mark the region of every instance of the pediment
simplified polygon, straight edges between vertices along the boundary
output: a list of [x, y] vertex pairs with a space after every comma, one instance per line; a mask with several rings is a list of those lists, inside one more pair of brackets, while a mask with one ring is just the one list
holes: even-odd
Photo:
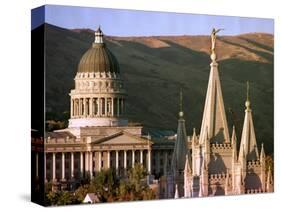
[[114, 134], [97, 140], [92, 143], [96, 144], [113, 145], [118, 144], [122, 145], [127, 144], [147, 144], [149, 141], [146, 139], [132, 135], [126, 132], [121, 132]]

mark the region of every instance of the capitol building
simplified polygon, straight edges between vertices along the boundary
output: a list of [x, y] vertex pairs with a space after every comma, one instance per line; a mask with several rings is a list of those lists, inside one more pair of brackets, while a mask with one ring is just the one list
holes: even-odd
[[[198, 132], [195, 128], [192, 135], [187, 137], [184, 116], [184, 107], [180, 104], [177, 133], [174, 140], [159, 140], [143, 134], [141, 124], [131, 124], [126, 117], [126, 105], [128, 97], [125, 84], [120, 74], [121, 71], [117, 59], [107, 47], [103, 40], [103, 33], [99, 27], [95, 33], [95, 40], [80, 60], [75, 78], [75, 87], [69, 92], [70, 106], [70, 116], [69, 123], [67, 128], [45, 133], [44, 143], [44, 182], [51, 182], [53, 190], [70, 190], [72, 185], [85, 177], [94, 178], [96, 173], [113, 167], [119, 177], [126, 177], [126, 171], [137, 164], [141, 164], [146, 169], [147, 175], [147, 183], [151, 186], [156, 186], [157, 194], [159, 199], [168, 198], [196, 197], [269, 192], [273, 192], [273, 178], [271, 169], [266, 166], [266, 154], [262, 145], [258, 147], [256, 139], [253, 118], [252, 107], [249, 95], [245, 101], [245, 114], [241, 140], [237, 141], [235, 126], [229, 131], [226, 117], [219, 75], [218, 63], [216, 59], [214, 39], [212, 45], [210, 71], [201, 128]], [[35, 175], [37, 178], [40, 164], [37, 153], [32, 158], [36, 168]], [[247, 91], [249, 94], [249, 85]]]

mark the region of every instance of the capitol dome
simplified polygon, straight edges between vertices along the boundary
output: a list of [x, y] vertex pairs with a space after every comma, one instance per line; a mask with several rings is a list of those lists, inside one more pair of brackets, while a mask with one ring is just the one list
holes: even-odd
[[104, 72], [119, 73], [119, 65], [117, 60], [115, 57], [108, 48], [107, 48], [105, 43], [103, 43], [103, 34], [100, 28], [98, 28], [98, 29], [95, 33], [95, 41], [92, 45], [92, 46], [82, 57], [79, 63], [78, 68], [78, 73], [87, 72]]
[[126, 98], [127, 94], [119, 70], [119, 65], [117, 60], [103, 41], [103, 33], [99, 27], [95, 32], [95, 40], [90, 48], [82, 57], [79, 64], [77, 73], [74, 79], [75, 83], [75, 89], [72, 89], [70, 93], [71, 98], [70, 111], [69, 128], [74, 128], [100, 126], [125, 126], [129, 123], [126, 117]]

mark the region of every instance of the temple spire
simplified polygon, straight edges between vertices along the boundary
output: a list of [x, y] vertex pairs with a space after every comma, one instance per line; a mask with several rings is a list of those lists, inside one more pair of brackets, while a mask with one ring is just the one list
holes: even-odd
[[240, 146], [239, 155], [239, 161], [243, 160], [242, 159], [242, 155], [243, 151], [244, 151], [247, 162], [249, 160], [255, 160], [259, 159], [259, 158], [256, 139], [253, 121], [252, 116], [252, 111], [250, 107], [249, 92], [249, 84], [247, 81], [247, 98], [245, 104], [246, 109], [245, 110], [245, 115], [242, 133]]
[[[205, 130], [207, 127], [209, 137], [211, 143], [226, 143], [230, 142], [229, 136], [228, 127], [224, 105], [222, 92], [218, 69], [218, 63], [214, 60], [216, 59], [211, 57], [212, 59], [208, 85], [203, 115], [199, 141], [200, 145], [204, 143], [205, 134]], [[215, 54], [215, 44], [216, 34], [219, 30], [213, 30], [211, 37], [212, 37], [212, 54]]]
[[[187, 140], [186, 134], [185, 121], [183, 117], [183, 113], [181, 110], [179, 113], [178, 125], [177, 132], [177, 136], [174, 148], [172, 162], [172, 167], [174, 172], [174, 176], [177, 173], [184, 171], [186, 158], [186, 155], [189, 154], [189, 153], [186, 142]], [[182, 90], [180, 93], [180, 105], [182, 105]], [[182, 106], [180, 106], [180, 111], [182, 108]]]

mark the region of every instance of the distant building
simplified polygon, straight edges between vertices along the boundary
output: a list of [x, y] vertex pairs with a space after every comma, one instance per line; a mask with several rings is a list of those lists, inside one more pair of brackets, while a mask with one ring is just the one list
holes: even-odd
[[115, 57], [107, 47], [103, 40], [103, 33], [99, 27], [95, 34], [95, 40], [90, 49], [81, 58], [75, 78], [75, 87], [70, 93], [70, 116], [68, 128], [46, 133], [45, 144], [45, 182], [52, 182], [54, 190], [63, 189], [71, 189], [75, 182], [87, 176], [94, 177], [95, 173], [105, 169], [112, 168], [116, 170], [117, 174], [121, 176], [125, 174], [127, 169], [134, 167], [135, 163], [140, 163], [145, 167], [148, 173], [159, 176], [164, 174], [165, 168], [171, 159], [173, 151], [174, 141], [158, 141], [152, 142], [150, 136], [146, 136], [142, 135], [142, 126], [134, 124], [130, 124], [126, 118], [126, 101], [127, 95], [123, 81], [120, 75], [120, 70], [118, 62]]
[[98, 197], [95, 193], [87, 193], [83, 201], [83, 203], [93, 204], [94, 203], [100, 203], [100, 199]]

